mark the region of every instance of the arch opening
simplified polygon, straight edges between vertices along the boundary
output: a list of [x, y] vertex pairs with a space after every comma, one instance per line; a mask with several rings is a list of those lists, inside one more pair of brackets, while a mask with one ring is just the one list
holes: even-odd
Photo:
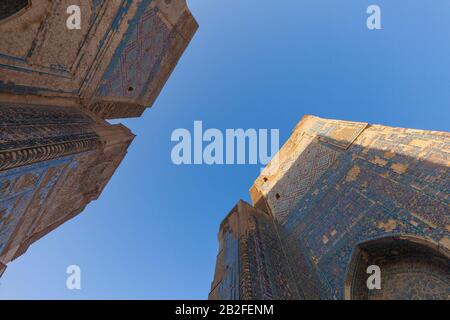
[[[437, 300], [450, 299], [450, 257], [439, 250], [435, 246], [413, 238], [395, 238], [391, 237], [367, 242], [360, 245], [355, 249], [346, 277], [346, 298], [358, 300]], [[367, 268], [372, 265], [380, 266], [381, 276], [381, 289], [368, 289], [367, 280], [372, 275], [367, 273]]]

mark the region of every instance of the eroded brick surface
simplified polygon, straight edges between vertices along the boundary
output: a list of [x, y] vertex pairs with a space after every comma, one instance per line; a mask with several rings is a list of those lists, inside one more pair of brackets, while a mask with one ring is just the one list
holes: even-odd
[[[287, 265], [300, 298], [313, 299], [374, 298], [449, 298], [450, 268], [449, 226], [450, 222], [449, 197], [450, 133], [407, 129], [323, 119], [307, 115], [299, 123], [288, 141], [279, 152], [277, 161], [272, 161], [255, 182], [250, 191], [255, 207], [271, 215], [282, 239], [279, 250], [286, 253]], [[376, 261], [390, 261], [384, 264], [384, 279], [389, 282], [383, 290], [376, 293], [361, 293], [367, 278], [354, 276], [353, 263], [358, 248], [364, 248], [366, 257], [374, 256]], [[400, 249], [411, 248], [402, 256], [392, 255], [389, 250], [401, 243]], [[367, 250], [365, 243], [384, 243], [385, 253], [381, 255], [372, 244]], [[252, 252], [255, 261], [267, 259], [267, 254]], [[247, 268], [254, 273], [259, 266], [252, 264]], [[414, 285], [413, 280], [405, 281], [409, 274], [411, 279], [423, 279]], [[234, 257], [239, 261], [243, 257], [239, 254]], [[420, 276], [429, 269], [427, 277]], [[259, 283], [261, 278], [252, 280]], [[274, 274], [280, 270], [271, 270]], [[291, 282], [289, 288], [295, 287]]]
[[[104, 119], [140, 117], [146, 108], [151, 106], [186, 48], [198, 27], [184, 0], [71, 0], [49, 1], [6, 1], [0, 3], [0, 275], [4, 272], [7, 263], [26, 252], [31, 244], [81, 212], [93, 200], [97, 199], [124, 157], [134, 135], [123, 125], [111, 125]], [[68, 6], [79, 6], [81, 13], [81, 30], [69, 30], [66, 25]]]

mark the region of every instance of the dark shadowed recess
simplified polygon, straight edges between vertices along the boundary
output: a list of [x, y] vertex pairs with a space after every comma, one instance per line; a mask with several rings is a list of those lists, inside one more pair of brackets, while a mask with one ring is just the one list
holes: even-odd
[[0, 20], [2, 20], [10, 17], [19, 12], [25, 8], [30, 4], [29, 0], [0, 0]]

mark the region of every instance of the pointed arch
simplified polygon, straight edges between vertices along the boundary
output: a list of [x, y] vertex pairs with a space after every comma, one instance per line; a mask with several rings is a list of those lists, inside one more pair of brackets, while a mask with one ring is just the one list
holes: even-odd
[[[395, 236], [393, 237], [386, 237], [361, 243], [355, 248], [350, 262], [347, 269], [345, 284], [345, 299], [351, 299], [362, 300], [369, 299], [373, 300], [386, 299], [401, 300], [416, 299], [450, 299], [450, 294], [448, 288], [450, 288], [450, 255], [448, 251], [427, 239], [409, 236]], [[381, 290], [368, 290], [367, 285], [367, 280], [369, 276], [366, 271], [369, 265], [378, 265], [381, 270]]]

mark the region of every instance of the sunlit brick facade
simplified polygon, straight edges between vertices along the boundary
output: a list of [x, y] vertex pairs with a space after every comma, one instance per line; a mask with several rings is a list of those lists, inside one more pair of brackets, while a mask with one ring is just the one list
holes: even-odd
[[[59, 1], [23, 0], [1, 2], [0, 27], [0, 275], [5, 270], [6, 264], [24, 253], [32, 243], [82, 211], [90, 201], [97, 199], [124, 157], [134, 136], [124, 125], [111, 125], [105, 120], [141, 116], [145, 109], [151, 107], [198, 27], [184, 0], [65, 0]], [[68, 18], [67, 7], [77, 5], [81, 13], [81, 30], [69, 30], [66, 23]]]
[[[450, 299], [450, 222], [449, 197], [450, 133], [398, 128], [354, 122], [330, 120], [306, 115], [298, 124], [287, 142], [254, 183], [250, 191], [253, 207], [241, 200], [222, 223], [219, 234], [220, 247], [210, 299]], [[367, 288], [367, 268], [372, 264], [381, 268], [381, 290]]]

